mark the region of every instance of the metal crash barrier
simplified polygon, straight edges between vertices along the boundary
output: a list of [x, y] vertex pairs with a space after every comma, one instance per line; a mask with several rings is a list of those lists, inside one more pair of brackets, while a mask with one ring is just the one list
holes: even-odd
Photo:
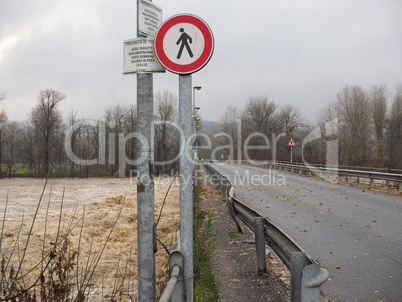
[[307, 253], [285, 233], [277, 227], [268, 219], [262, 216], [257, 212], [244, 204], [234, 196], [234, 187], [230, 184], [229, 180], [224, 177], [209, 164], [204, 164], [205, 169], [210, 175], [213, 182], [222, 193], [222, 200], [225, 200], [228, 208], [228, 212], [237, 227], [238, 232], [242, 232], [238, 219], [240, 219], [249, 229], [255, 233], [256, 242], [257, 260], [258, 272], [266, 272], [266, 260], [265, 245], [268, 245], [278, 256], [290, 271], [291, 277], [291, 284], [290, 291], [292, 302], [306, 301], [328, 301], [320, 290], [320, 286], [328, 280], [328, 271], [306, 254]]

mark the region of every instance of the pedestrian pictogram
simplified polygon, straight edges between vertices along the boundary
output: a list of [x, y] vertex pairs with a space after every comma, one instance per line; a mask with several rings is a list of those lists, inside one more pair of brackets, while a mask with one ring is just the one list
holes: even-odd
[[184, 47], [186, 47], [187, 50], [190, 57], [192, 58], [193, 56], [193, 54], [188, 43], [192, 44], [192, 38], [186, 33], [185, 32], [183, 28], [181, 28], [180, 31], [182, 33], [179, 39], [176, 44], [179, 45], [181, 42], [181, 44], [177, 57], [177, 59], [180, 59]]
[[155, 52], [158, 59], [165, 68], [172, 72], [180, 74], [191, 74], [203, 68], [208, 62], [212, 55], [214, 47], [214, 40], [212, 32], [208, 25], [201, 19], [197, 16], [186, 14], [182, 14], [171, 17], [162, 24], [157, 33], [155, 39]]
[[290, 147], [296, 146], [294, 141], [293, 138], [291, 138], [287, 146], [292, 146]]

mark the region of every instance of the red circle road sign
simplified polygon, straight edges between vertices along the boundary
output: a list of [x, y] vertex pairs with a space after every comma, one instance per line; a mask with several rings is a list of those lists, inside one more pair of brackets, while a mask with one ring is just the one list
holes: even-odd
[[170, 71], [179, 74], [191, 74], [203, 68], [208, 62], [212, 55], [214, 47], [214, 40], [212, 32], [208, 25], [201, 19], [196, 16], [188, 14], [181, 14], [173, 16], [165, 21], [161, 26], [158, 31], [155, 38], [155, 52], [158, 59], [163, 66]]

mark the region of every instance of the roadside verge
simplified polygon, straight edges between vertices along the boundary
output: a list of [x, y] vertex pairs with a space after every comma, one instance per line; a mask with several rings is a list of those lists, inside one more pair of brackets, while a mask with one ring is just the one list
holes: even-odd
[[214, 187], [208, 185], [201, 188], [200, 201], [200, 208], [204, 211], [208, 211], [212, 213], [213, 217], [212, 229], [215, 233], [216, 247], [210, 259], [210, 267], [213, 274], [215, 282], [218, 288], [219, 297], [218, 301], [289, 301], [290, 297], [287, 273], [272, 251], [271, 253], [267, 247], [268, 270], [268, 274], [257, 274], [257, 261], [254, 235], [247, 227], [243, 226], [244, 234], [237, 233], [235, 225], [228, 214], [225, 202], [222, 202], [222, 197]]

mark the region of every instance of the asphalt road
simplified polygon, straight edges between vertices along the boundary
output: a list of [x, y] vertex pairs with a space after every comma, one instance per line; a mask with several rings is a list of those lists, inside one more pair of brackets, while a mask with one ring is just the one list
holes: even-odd
[[399, 195], [376, 192], [367, 188], [359, 188], [322, 181], [316, 177], [297, 176], [293, 174], [247, 166], [212, 164], [215, 169], [228, 177], [235, 188], [236, 197], [272, 221], [294, 240], [314, 259], [329, 271], [329, 279], [322, 288], [324, 292], [337, 301], [402, 301], [402, 199]]

